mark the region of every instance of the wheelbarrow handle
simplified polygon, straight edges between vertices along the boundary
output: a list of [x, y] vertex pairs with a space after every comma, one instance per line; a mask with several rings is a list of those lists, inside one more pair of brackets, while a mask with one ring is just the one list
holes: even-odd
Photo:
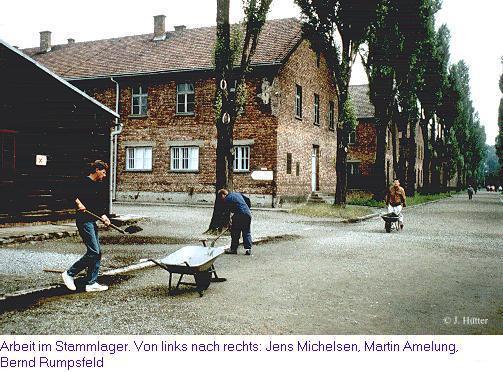
[[[96, 218], [102, 222], [103, 223], [105, 223], [105, 220], [101, 217], [86, 209], [85, 211], [84, 209], [84, 213], [87, 213], [95, 218]], [[121, 233], [125, 235], [127, 234], [124, 230], [111, 223], [110, 224], [109, 226]]]

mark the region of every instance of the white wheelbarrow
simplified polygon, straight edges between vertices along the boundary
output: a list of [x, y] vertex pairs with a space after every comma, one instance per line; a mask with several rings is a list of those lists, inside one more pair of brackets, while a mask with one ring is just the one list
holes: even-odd
[[[207, 289], [212, 281], [225, 281], [225, 279], [217, 276], [214, 266], [214, 262], [218, 257], [224, 253], [224, 247], [219, 247], [213, 248], [209, 247], [193, 246], [186, 246], [160, 260], [148, 259], [152, 262], [169, 272], [169, 285], [168, 292], [170, 295], [177, 291], [181, 283], [182, 284], [196, 286], [196, 289], [200, 296], [203, 296], [203, 291]], [[172, 288], [172, 274], [180, 274], [180, 277], [175, 288]], [[186, 282], [182, 282], [183, 275], [193, 275], [195, 283]]]

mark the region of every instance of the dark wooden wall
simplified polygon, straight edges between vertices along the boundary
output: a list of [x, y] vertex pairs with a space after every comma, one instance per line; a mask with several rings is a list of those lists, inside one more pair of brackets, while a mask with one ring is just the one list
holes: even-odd
[[[76, 180], [87, 173], [87, 164], [97, 159], [109, 161], [110, 148], [110, 128], [114, 117], [84, 97], [18, 56], [12, 54], [0, 47], [0, 130], [14, 131], [16, 146], [16, 160], [15, 169], [0, 169], [0, 223], [56, 220], [69, 217], [73, 214], [74, 204], [73, 198]], [[35, 164], [36, 155], [47, 155], [47, 166], [39, 166]]]

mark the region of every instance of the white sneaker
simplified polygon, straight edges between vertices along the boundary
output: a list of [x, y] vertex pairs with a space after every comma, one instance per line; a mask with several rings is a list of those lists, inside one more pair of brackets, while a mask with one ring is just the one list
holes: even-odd
[[87, 293], [88, 292], [91, 292], [104, 291], [108, 290], [108, 286], [99, 284], [100, 283], [95, 282], [94, 284], [90, 285], [86, 285], [85, 289]]
[[67, 271], [66, 271], [62, 273], [62, 277], [65, 285], [69, 290], [74, 291], [76, 290], [76, 287], [74, 282], [74, 278], [67, 273]]

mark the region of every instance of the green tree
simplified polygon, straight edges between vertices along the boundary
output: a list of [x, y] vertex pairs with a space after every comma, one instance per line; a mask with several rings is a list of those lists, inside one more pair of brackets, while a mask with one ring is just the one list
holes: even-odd
[[[439, 100], [434, 102], [436, 103], [435, 109], [434, 124], [441, 124], [440, 128], [445, 127], [441, 116], [442, 106], [445, 99], [444, 95], [448, 87], [449, 64], [450, 52], [449, 54], [450, 36], [450, 32], [445, 24], [441, 26], [436, 34], [435, 53], [436, 65], [435, 63], [436, 72], [431, 78], [439, 78], [439, 83], [440, 92], [437, 92]], [[429, 191], [435, 193], [440, 192], [441, 186], [441, 176], [442, 160], [445, 148], [445, 139], [442, 133], [436, 133], [436, 125], [432, 125], [430, 129], [431, 159], [431, 178]]]
[[367, 41], [367, 47], [360, 50], [360, 54], [364, 65], [369, 83], [369, 97], [375, 109], [376, 147], [376, 156], [373, 171], [373, 198], [378, 201], [383, 200], [387, 189], [387, 182], [385, 169], [386, 145], [386, 139], [387, 131], [391, 124], [395, 102], [396, 91], [395, 86], [395, 72], [394, 67], [397, 62], [400, 53], [401, 37], [396, 20], [398, 16], [398, 0], [381, 0], [377, 7], [375, 20], [370, 25]]
[[[501, 97], [500, 100], [498, 118], [498, 124], [499, 130], [498, 134], [496, 138], [496, 153], [499, 159], [500, 167], [500, 178], [499, 183], [503, 186], [503, 97]], [[501, 92], [503, 93], [503, 72], [499, 80], [499, 87]], [[503, 65], [503, 56], [501, 59]]]
[[[244, 38], [238, 26], [232, 36], [229, 21], [229, 0], [217, 0], [217, 34], [214, 55], [216, 78], [215, 109], [215, 119], [217, 131], [216, 170], [216, 191], [223, 188], [233, 191], [233, 165], [234, 161], [233, 130], [236, 119], [242, 113], [246, 100], [246, 78], [250, 70], [251, 60], [257, 48], [259, 35], [266, 21], [266, 16], [269, 10], [272, 0], [243, 0], [243, 7], [245, 15], [244, 24]], [[209, 230], [221, 229], [229, 220], [229, 213], [221, 204], [216, 195], [212, 218], [210, 223]], [[230, 92], [232, 78], [238, 82], [234, 94]], [[239, 65], [236, 61], [240, 58]]]
[[456, 172], [458, 159], [461, 155], [456, 138], [454, 125], [458, 112], [458, 107], [461, 96], [458, 87], [458, 76], [455, 69], [451, 66], [449, 69], [448, 77], [446, 83], [443, 88], [441, 104], [438, 108], [437, 113], [441, 119], [444, 126], [444, 139], [441, 148], [442, 165], [444, 177], [442, 186], [446, 188], [448, 183]]
[[487, 155], [484, 168], [484, 174], [483, 181], [482, 185], [493, 184], [499, 184], [499, 177], [501, 169], [501, 165], [500, 165], [498, 156], [496, 154], [496, 150], [495, 146], [486, 145], [486, 153]]
[[[399, 127], [403, 134], [400, 143], [400, 155], [397, 172], [399, 178], [405, 179], [406, 191], [408, 195], [414, 195], [416, 178], [416, 156], [417, 152], [416, 135], [416, 128], [420, 113], [418, 105], [418, 93], [424, 85], [424, 77], [427, 65], [424, 57], [428, 50], [428, 44], [433, 39], [434, 21], [434, 15], [440, 8], [440, 2], [436, 0], [401, 0], [397, 21], [403, 42], [399, 59], [395, 66], [398, 95], [398, 101], [401, 111]], [[408, 132], [408, 137], [404, 134]]]
[[437, 163], [434, 159], [434, 154], [436, 135], [436, 119], [435, 115], [442, 100], [442, 94], [443, 88], [446, 83], [449, 57], [449, 44], [450, 34], [446, 25], [442, 25], [436, 33], [434, 27], [434, 23], [430, 20], [427, 33], [428, 37], [425, 41], [421, 55], [425, 68], [422, 87], [418, 90], [418, 95], [423, 111], [420, 117], [419, 123], [421, 128], [424, 145], [423, 170], [423, 192], [432, 192], [430, 174], [430, 170], [432, 175], [432, 179], [438, 179]]
[[346, 202], [347, 182], [347, 155], [348, 135], [354, 124], [344, 116], [348, 110], [344, 110], [349, 92], [349, 83], [351, 76], [351, 71], [361, 43], [365, 40], [371, 23], [375, 16], [378, 0], [295, 0], [301, 9], [304, 23], [303, 27], [304, 35], [309, 39], [314, 50], [325, 55], [328, 63], [334, 72], [337, 89], [337, 97], [339, 110], [338, 114], [337, 135], [337, 150], [336, 169], [337, 181], [335, 203], [344, 206]]
[[462, 60], [450, 67], [454, 75], [459, 99], [456, 108], [456, 116], [453, 125], [454, 134], [459, 148], [459, 152], [454, 160], [456, 163], [457, 189], [460, 190], [466, 184], [466, 175], [468, 155], [464, 150], [468, 148], [470, 126], [472, 125], [471, 121], [473, 120], [474, 110], [470, 97], [469, 74], [469, 69], [465, 62]]
[[461, 60], [450, 67], [448, 82], [439, 112], [446, 125], [446, 154], [445, 158], [447, 181], [456, 173], [456, 186], [459, 191], [469, 183], [475, 185], [483, 180], [483, 165], [486, 155], [486, 137], [484, 128], [481, 124], [470, 97], [470, 84], [469, 70], [465, 62]]

